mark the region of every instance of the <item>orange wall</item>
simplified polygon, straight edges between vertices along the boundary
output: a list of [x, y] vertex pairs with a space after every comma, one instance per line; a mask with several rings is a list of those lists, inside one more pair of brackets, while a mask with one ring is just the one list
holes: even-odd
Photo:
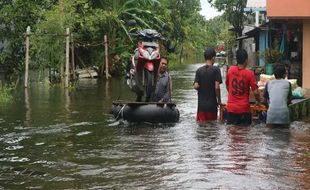
[[306, 17], [310, 18], [310, 0], [267, 0], [266, 9], [267, 7], [267, 17], [270, 18], [302, 18]]
[[310, 19], [306, 20], [304, 20], [303, 29], [303, 62], [302, 60], [303, 67], [302, 73], [303, 71], [303, 83], [302, 87], [305, 88], [309, 89], [308, 92], [310, 93], [309, 91], [310, 89], [310, 57], [309, 53], [310, 47]]

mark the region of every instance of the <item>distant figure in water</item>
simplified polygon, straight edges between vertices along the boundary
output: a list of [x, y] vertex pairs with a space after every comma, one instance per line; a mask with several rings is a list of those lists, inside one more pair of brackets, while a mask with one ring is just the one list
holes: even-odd
[[292, 94], [292, 90], [291, 85], [289, 81], [285, 80], [287, 73], [287, 71], [284, 64], [279, 64], [275, 66], [274, 71], [275, 80], [272, 80], [267, 83], [265, 89], [264, 95], [265, 99], [269, 105], [267, 113], [267, 118], [266, 122], [267, 126], [278, 125], [289, 125], [290, 123], [290, 118], [288, 106], [291, 102]]
[[218, 67], [214, 66], [216, 54], [215, 50], [212, 48], [206, 48], [204, 52], [205, 64], [201, 67], [197, 69], [193, 85], [195, 90], [197, 90], [198, 96], [198, 106], [197, 110], [196, 121], [200, 123], [203, 122], [217, 120], [218, 105], [221, 105], [221, 99], [220, 84], [222, 83], [222, 79], [220, 70]]
[[157, 79], [155, 89], [153, 100], [155, 102], [171, 102], [172, 87], [172, 83], [171, 78], [167, 70], [168, 70], [168, 59], [165, 57], [161, 57], [159, 66], [158, 71]]

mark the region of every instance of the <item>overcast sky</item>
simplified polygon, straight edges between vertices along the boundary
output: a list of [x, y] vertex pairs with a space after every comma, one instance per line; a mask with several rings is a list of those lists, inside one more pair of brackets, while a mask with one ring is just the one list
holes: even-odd
[[200, 14], [206, 17], [206, 19], [210, 19], [214, 17], [223, 14], [219, 12], [214, 8], [212, 7], [211, 6], [208, 2], [207, 0], [200, 0], [202, 11], [201, 9]]

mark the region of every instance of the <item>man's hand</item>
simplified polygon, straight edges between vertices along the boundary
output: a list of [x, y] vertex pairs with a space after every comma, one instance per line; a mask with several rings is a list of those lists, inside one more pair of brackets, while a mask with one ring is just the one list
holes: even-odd
[[193, 88], [197, 90], [201, 87], [200, 86], [196, 81], [193, 86], [195, 87]]
[[226, 106], [226, 104], [219, 102], [218, 101], [218, 106], [221, 107]]

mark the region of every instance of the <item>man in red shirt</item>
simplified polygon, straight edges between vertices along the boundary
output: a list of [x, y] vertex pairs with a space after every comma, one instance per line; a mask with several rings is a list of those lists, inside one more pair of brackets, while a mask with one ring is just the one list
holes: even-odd
[[252, 122], [251, 110], [249, 100], [250, 89], [253, 91], [256, 101], [260, 103], [260, 98], [257, 85], [255, 76], [253, 72], [246, 68], [248, 61], [248, 54], [244, 49], [240, 49], [236, 51], [237, 65], [230, 67], [226, 78], [226, 86], [228, 91], [227, 114], [227, 124], [242, 125], [250, 125]]

